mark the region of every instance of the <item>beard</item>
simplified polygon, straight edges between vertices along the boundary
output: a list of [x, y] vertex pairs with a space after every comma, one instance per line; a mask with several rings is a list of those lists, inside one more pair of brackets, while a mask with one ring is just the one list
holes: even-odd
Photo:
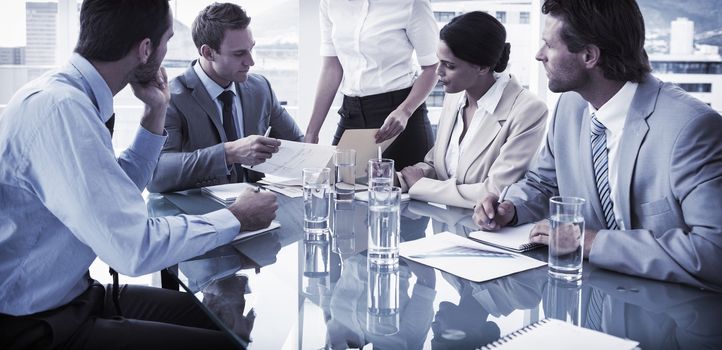
[[156, 79], [162, 61], [163, 60], [159, 59], [158, 50], [154, 50], [148, 59], [147, 63], [139, 65], [131, 74], [132, 74], [130, 81], [144, 85]]

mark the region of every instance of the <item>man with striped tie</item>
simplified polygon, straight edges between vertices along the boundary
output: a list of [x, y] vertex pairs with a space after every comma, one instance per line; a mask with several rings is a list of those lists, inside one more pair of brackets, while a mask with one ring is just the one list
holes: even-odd
[[[496, 195], [487, 195], [477, 205], [473, 219], [486, 230], [537, 221], [548, 217], [548, 198], [557, 195], [584, 197], [587, 201], [583, 213], [586, 223], [584, 254], [593, 264], [615, 271], [722, 291], [722, 275], [718, 272], [722, 261], [722, 214], [722, 176], [722, 116], [675, 85], [662, 82], [652, 76], [644, 46], [644, 21], [635, 0], [612, 1], [596, 0], [546, 0], [541, 11], [547, 15], [543, 37], [544, 43], [535, 57], [545, 66], [550, 91], [562, 92], [542, 150], [523, 179], [509, 188], [505, 202], [496, 206]], [[530, 235], [532, 242], [548, 243], [549, 223], [544, 220], [537, 223]]]

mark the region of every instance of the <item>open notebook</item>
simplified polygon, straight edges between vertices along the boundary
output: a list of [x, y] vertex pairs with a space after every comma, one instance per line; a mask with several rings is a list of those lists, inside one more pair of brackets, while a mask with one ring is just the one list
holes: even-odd
[[469, 238], [473, 239], [480, 242], [497, 247], [510, 250], [517, 252], [524, 252], [543, 245], [540, 244], [529, 242], [529, 234], [534, 224], [526, 224], [515, 227], [505, 227], [497, 231], [477, 231], [469, 233]]
[[559, 350], [574, 349], [597, 350], [628, 350], [635, 349], [639, 343], [632, 340], [624, 339], [593, 330], [580, 327], [559, 320], [546, 318], [507, 335], [481, 349], [552, 349]]

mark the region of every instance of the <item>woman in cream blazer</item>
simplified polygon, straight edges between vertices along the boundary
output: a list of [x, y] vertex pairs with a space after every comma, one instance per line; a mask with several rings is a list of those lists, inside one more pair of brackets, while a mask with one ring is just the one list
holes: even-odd
[[482, 12], [470, 12], [455, 18], [441, 30], [439, 47], [437, 53], [440, 63], [437, 73], [446, 93], [434, 145], [425, 157], [424, 161], [405, 168], [398, 175], [400, 185], [413, 199], [470, 208], [487, 192], [499, 193], [502, 189], [522, 177], [539, 147], [546, 128], [547, 107], [540, 99], [525, 89], [511, 76], [503, 73], [508, 63], [510, 44], [505, 43], [506, 35], [504, 27], [492, 16]]

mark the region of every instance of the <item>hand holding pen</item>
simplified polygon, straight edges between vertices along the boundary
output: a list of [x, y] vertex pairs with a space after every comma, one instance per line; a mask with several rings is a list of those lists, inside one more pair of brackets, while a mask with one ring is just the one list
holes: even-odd
[[497, 230], [507, 225], [513, 218], [515, 214], [515, 208], [513, 204], [505, 199], [509, 188], [508, 186], [504, 188], [499, 196], [493, 193], [489, 193], [482, 197], [481, 199], [474, 208], [473, 221], [480, 227], [485, 230], [492, 231]]

